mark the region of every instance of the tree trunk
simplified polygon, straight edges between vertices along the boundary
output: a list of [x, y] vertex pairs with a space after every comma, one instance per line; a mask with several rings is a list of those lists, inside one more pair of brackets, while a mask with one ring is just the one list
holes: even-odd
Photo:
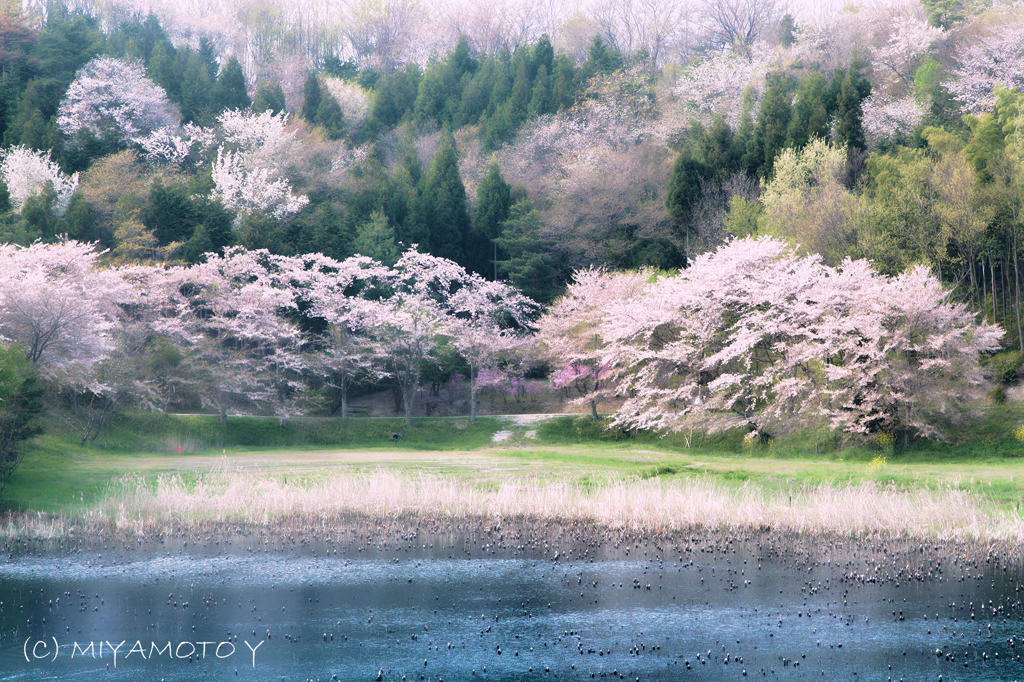
[[93, 420], [91, 416], [87, 427], [86, 432], [79, 446], [84, 447], [87, 441], [94, 442], [101, 431], [112, 409], [116, 403], [116, 399], [106, 398], [104, 401], [104, 408], [99, 420], [97, 423], [95, 432], [90, 434], [92, 429]]
[[410, 426], [411, 424], [411, 418], [416, 387], [414, 386], [410, 386], [403, 389], [403, 398], [405, 414], [405, 425]]
[[996, 307], [996, 281], [994, 275], [994, 265], [990, 254], [989, 256], [989, 268], [991, 281], [993, 320], [993, 324], [997, 324], [998, 322]]
[[595, 398], [591, 398], [590, 401], [591, 415], [594, 420], [599, 420], [599, 416], [596, 407], [597, 402]]
[[218, 397], [218, 403], [220, 414], [220, 420], [219, 422], [222, 426], [227, 424], [227, 416], [225, 399], [223, 390], [219, 388], [217, 393]]
[[476, 394], [477, 390], [476, 381], [476, 374], [474, 371], [474, 367], [470, 363], [471, 400], [470, 401], [470, 411], [471, 423], [475, 423], [476, 415]]
[[1014, 225], [1014, 244], [1013, 248], [1015, 284], [1014, 288], [1015, 292], [1015, 304], [1019, 346], [1022, 353], [1024, 353], [1024, 335], [1022, 335], [1022, 328], [1020, 312], [1020, 295], [1019, 276], [1018, 259], [1017, 236], [1017, 229]]

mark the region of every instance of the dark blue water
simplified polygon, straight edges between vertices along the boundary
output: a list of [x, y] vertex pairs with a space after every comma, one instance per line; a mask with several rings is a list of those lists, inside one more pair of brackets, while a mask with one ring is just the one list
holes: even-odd
[[609, 547], [605, 559], [564, 561], [521, 556], [524, 552], [479, 550], [457, 559], [451, 545], [361, 551], [329, 556], [330, 546], [216, 545], [154, 547], [75, 551], [13, 547], [0, 562], [0, 678], [14, 680], [94, 678], [99, 672], [104, 679], [405, 680], [547, 680], [551, 679], [710, 680], [754, 678], [880, 680], [1008, 680], [1024, 678], [1020, 569], [1015, 562], [985, 552], [901, 547], [898, 551], [866, 542], [841, 548], [800, 544], [790, 552], [782, 542], [769, 548], [763, 539], [721, 544], [679, 542], [675, 547]]

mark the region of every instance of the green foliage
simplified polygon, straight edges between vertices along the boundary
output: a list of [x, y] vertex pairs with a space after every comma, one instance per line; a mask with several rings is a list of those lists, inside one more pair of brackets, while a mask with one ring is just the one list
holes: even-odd
[[284, 92], [279, 81], [269, 81], [265, 79], [260, 79], [253, 99], [252, 108], [253, 113], [262, 113], [268, 111], [275, 115], [280, 113], [286, 109]]
[[552, 243], [540, 237], [540, 222], [539, 215], [528, 198], [522, 198], [512, 204], [500, 235], [493, 240], [498, 250], [495, 262], [497, 276], [511, 282], [527, 296], [541, 303], [551, 303], [562, 292], [562, 281], [552, 254]]
[[301, 115], [303, 119], [312, 124], [316, 124], [316, 118], [322, 99], [322, 90], [317, 76], [314, 72], [310, 72], [307, 77], [303, 87], [303, 102], [301, 110]]
[[228, 110], [244, 110], [250, 106], [251, 101], [248, 95], [244, 75], [240, 64], [236, 57], [231, 57], [218, 76], [214, 92], [214, 107], [217, 112]]
[[786, 145], [792, 113], [792, 97], [795, 84], [794, 79], [786, 74], [772, 73], [767, 76], [767, 88], [761, 102], [753, 135], [753, 141], [748, 153], [747, 165], [750, 172], [764, 178], [770, 178], [775, 159]]
[[462, 245], [470, 243], [471, 229], [465, 190], [458, 168], [458, 157], [454, 139], [449, 131], [445, 129], [442, 133], [438, 149], [433, 158], [429, 169], [423, 180], [422, 190], [416, 205], [417, 220], [424, 229], [426, 241], [421, 243], [421, 249], [434, 255], [452, 260], [462, 265], [467, 265], [467, 254]]
[[731, 235], [741, 238], [758, 234], [759, 221], [763, 211], [763, 207], [761, 203], [755, 200], [749, 200], [739, 195], [734, 195], [730, 200], [729, 207], [724, 220], [726, 228]]
[[395, 265], [400, 256], [400, 252], [396, 244], [394, 228], [390, 224], [386, 215], [378, 211], [372, 214], [370, 220], [357, 228], [352, 247], [354, 253], [372, 258], [389, 266]]
[[233, 215], [217, 200], [197, 194], [192, 186], [178, 184], [166, 186], [157, 178], [151, 187], [146, 208], [143, 214], [143, 222], [147, 229], [151, 230], [162, 246], [175, 242], [185, 242], [186, 261], [196, 262], [203, 253], [210, 251], [216, 252], [224, 247], [234, 243]]
[[1021, 366], [1024, 365], [1024, 355], [1018, 351], [1010, 351], [1008, 352], [998, 353], [989, 360], [988, 366], [994, 381], [1000, 384], [1013, 384], [1017, 382]]
[[838, 145], [843, 145], [849, 150], [862, 150], [866, 148], [866, 144], [862, 126], [863, 114], [860, 102], [870, 94], [870, 84], [866, 88], [868, 94], [864, 94], [865, 88], [861, 87], [861, 83], [867, 83], [866, 79], [856, 78], [852, 68], [842, 82], [839, 96], [837, 100], [834, 142]]
[[11, 476], [23, 460], [26, 452], [23, 442], [41, 432], [38, 416], [43, 407], [42, 390], [38, 382], [34, 367], [30, 364], [21, 348], [15, 345], [9, 346], [0, 345], [0, 504]]
[[321, 100], [316, 112], [314, 122], [325, 130], [330, 140], [337, 140], [344, 138], [347, 134], [347, 127], [342, 110], [335, 97], [328, 92], [324, 92], [321, 96]]

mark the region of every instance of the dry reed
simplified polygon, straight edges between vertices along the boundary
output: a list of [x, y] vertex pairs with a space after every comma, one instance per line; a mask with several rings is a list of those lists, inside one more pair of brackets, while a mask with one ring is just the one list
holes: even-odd
[[410, 476], [384, 471], [367, 474], [330, 476], [319, 480], [290, 483], [273, 476], [235, 473], [210, 474], [192, 482], [175, 475], [160, 476], [155, 486], [130, 477], [121, 480], [105, 501], [84, 520], [140, 534], [162, 524], [225, 524], [270, 525], [281, 519], [302, 519], [314, 526], [329, 526], [340, 518], [356, 516], [374, 519], [418, 518], [435, 520], [475, 518], [492, 519], [529, 518], [564, 523], [583, 522], [611, 529], [638, 532], [667, 532], [691, 528], [719, 529], [760, 529], [799, 534], [856, 535], [872, 534], [945, 540], [960, 539], [1024, 542], [1024, 519], [1017, 513], [1000, 511], [984, 499], [955, 487], [909, 490], [872, 484], [804, 487], [788, 493], [769, 492], [752, 485], [731, 488], [706, 478], [612, 481], [589, 487], [563, 482], [540, 484], [512, 479], [490, 487], [441, 476]]

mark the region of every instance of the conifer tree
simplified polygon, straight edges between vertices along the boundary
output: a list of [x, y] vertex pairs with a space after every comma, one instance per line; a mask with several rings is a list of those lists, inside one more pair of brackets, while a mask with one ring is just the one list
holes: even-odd
[[791, 99], [793, 82], [791, 77], [783, 74], [770, 74], [767, 80], [768, 86], [761, 103], [755, 128], [752, 153], [749, 159], [749, 171], [763, 177], [770, 177], [776, 157], [785, 146], [792, 113]]
[[538, 68], [531, 100], [528, 109], [529, 115], [534, 116], [552, 113], [553, 98], [552, 83], [546, 67], [542, 64]]
[[481, 241], [491, 242], [492, 247], [486, 257], [493, 257], [493, 278], [497, 280], [497, 246], [495, 240], [501, 236], [504, 223], [508, 216], [511, 208], [511, 186], [501, 177], [499, 165], [492, 161], [487, 175], [478, 187], [476, 209], [474, 219], [474, 228]]
[[315, 117], [315, 123], [326, 131], [329, 139], [334, 140], [342, 139], [347, 133], [347, 128], [341, 108], [335, 97], [328, 92], [323, 92]]
[[304, 84], [303, 91], [303, 102], [301, 110], [301, 117], [311, 124], [316, 124], [316, 116], [320, 106], [322, 98], [322, 93], [319, 81], [315, 73], [310, 72]]
[[232, 57], [219, 74], [215, 90], [215, 106], [218, 111], [237, 109], [241, 110], [250, 107], [251, 101], [247, 93], [245, 78], [240, 64], [236, 58]]
[[252, 108], [254, 113], [263, 113], [269, 110], [272, 114], [277, 115], [286, 109], [285, 96], [283, 90], [279, 81], [271, 81], [264, 79], [259, 82], [253, 99]]
[[213, 82], [200, 54], [191, 52], [186, 63], [181, 82], [181, 108], [184, 121], [205, 126], [212, 125], [215, 118], [212, 99]]
[[392, 266], [397, 262], [401, 255], [395, 240], [395, 232], [386, 215], [380, 211], [376, 211], [370, 216], [370, 220], [364, 223], [357, 228], [352, 247], [354, 254], [370, 257], [388, 266]]
[[418, 217], [421, 224], [425, 226], [429, 241], [427, 248], [430, 254], [466, 265], [466, 254], [463, 246], [471, 239], [470, 220], [467, 207], [465, 188], [459, 173], [457, 152], [454, 139], [450, 131], [446, 128], [442, 133], [439, 147], [423, 180], [423, 187], [418, 204]]
[[541, 303], [550, 303], [555, 299], [562, 287], [552, 255], [552, 244], [540, 237], [540, 218], [529, 198], [523, 198], [512, 204], [501, 234], [495, 241], [501, 252], [506, 257], [496, 262], [498, 276], [510, 281], [525, 295]]
[[862, 126], [863, 113], [861, 106], [861, 96], [851, 72], [847, 74], [842, 83], [836, 109], [835, 141], [836, 145], [845, 145], [847, 149], [851, 151], [855, 149], [862, 150], [866, 148], [865, 138]]

